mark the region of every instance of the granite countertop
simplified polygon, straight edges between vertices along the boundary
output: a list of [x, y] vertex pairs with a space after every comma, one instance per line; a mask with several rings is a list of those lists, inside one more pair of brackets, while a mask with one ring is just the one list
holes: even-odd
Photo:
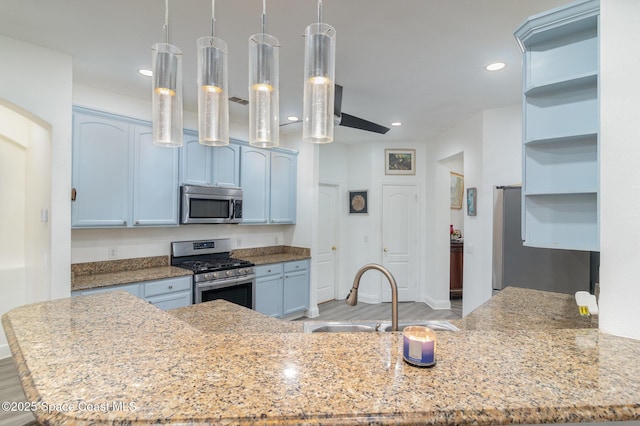
[[269, 246], [271, 247], [266, 247], [246, 249], [235, 249], [232, 253], [233, 257], [249, 261], [256, 265], [260, 265], [300, 260], [310, 259], [310, 249], [290, 246]]
[[[470, 316], [468, 328], [458, 332], [437, 332], [437, 365], [429, 369], [411, 367], [402, 360], [402, 333], [315, 333], [279, 332], [263, 315], [222, 302], [165, 312], [125, 292], [112, 292], [40, 303], [14, 309], [3, 316], [3, 323], [28, 400], [38, 402], [37, 419], [52, 424], [268, 424], [351, 424], [356, 423], [448, 425], [640, 420], [640, 341], [611, 336], [592, 328], [527, 327], [533, 322], [522, 321], [523, 329], [514, 329], [499, 318], [511, 319], [515, 312], [506, 302], [528, 297], [537, 300], [558, 298], [558, 294], [506, 290], [496, 302], [489, 302]], [[246, 332], [225, 326], [231, 315], [240, 325], [247, 320]], [[478, 326], [482, 320], [491, 317], [493, 322]], [[532, 310], [522, 310], [523, 319]]]
[[136, 258], [108, 261], [77, 263], [71, 265], [71, 291], [84, 290], [108, 286], [128, 284], [146, 281], [193, 275], [192, 271], [186, 269], [170, 266], [168, 255], [152, 257]]

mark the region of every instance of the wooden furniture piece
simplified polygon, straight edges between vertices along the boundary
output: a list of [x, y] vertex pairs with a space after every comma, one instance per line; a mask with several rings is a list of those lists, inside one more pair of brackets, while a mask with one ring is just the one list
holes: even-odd
[[463, 290], [463, 252], [464, 246], [463, 242], [457, 241], [451, 241], [450, 246], [450, 298], [461, 298]]

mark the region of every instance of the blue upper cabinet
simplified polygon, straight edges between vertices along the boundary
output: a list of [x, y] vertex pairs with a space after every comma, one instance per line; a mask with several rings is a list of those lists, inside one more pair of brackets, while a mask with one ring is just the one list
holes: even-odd
[[151, 127], [150, 123], [76, 107], [73, 112], [73, 150], [72, 183], [76, 197], [72, 202], [72, 228], [155, 226], [173, 226], [178, 225], [179, 149], [154, 146], [151, 141]]
[[74, 195], [72, 195], [72, 219], [71, 223], [73, 227], [122, 227], [130, 224], [131, 171], [132, 129], [128, 123], [120, 120], [87, 112], [73, 111], [73, 128], [72, 183]]
[[270, 151], [243, 146], [241, 148], [241, 186], [243, 189], [243, 218], [242, 223], [247, 224], [265, 224], [269, 223], [269, 199], [270, 177]]
[[278, 152], [271, 152], [271, 169], [270, 192], [270, 222], [276, 224], [290, 224], [296, 222], [297, 160], [297, 156]]
[[523, 52], [523, 197], [522, 238], [526, 246], [595, 251], [599, 250], [599, 118], [598, 76], [599, 70], [599, 0], [581, 0], [531, 17], [516, 30], [515, 36]]
[[179, 176], [179, 149], [154, 146], [152, 142], [152, 125], [146, 126], [135, 125], [134, 130], [134, 153], [133, 218], [133, 226], [157, 226], [174, 225], [178, 224], [179, 204], [178, 180]]
[[238, 145], [231, 143], [229, 145], [220, 147], [211, 147], [199, 144], [197, 131], [185, 130], [184, 143], [182, 150], [182, 172], [181, 183], [185, 184], [203, 186], [217, 186], [236, 187], [240, 186], [240, 150]]
[[241, 146], [241, 163], [240, 182], [243, 189], [243, 224], [295, 224], [296, 220], [297, 162], [297, 152], [281, 150], [266, 150], [245, 146]]

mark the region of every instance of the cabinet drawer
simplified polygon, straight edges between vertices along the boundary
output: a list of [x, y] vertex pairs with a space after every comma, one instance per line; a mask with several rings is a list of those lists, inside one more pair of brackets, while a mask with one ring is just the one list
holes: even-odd
[[283, 274], [283, 265], [281, 262], [276, 264], [269, 264], [256, 266], [255, 269], [256, 277], [266, 276], [270, 275], [279, 274]]
[[158, 296], [147, 299], [147, 301], [153, 304], [159, 308], [163, 310], [169, 310], [191, 305], [192, 303], [192, 294], [190, 290], [186, 291]]
[[300, 260], [302, 261], [297, 261], [285, 262], [284, 265], [284, 272], [291, 272], [308, 269], [308, 261], [306, 260]]
[[181, 277], [177, 278], [174, 278], [148, 282], [144, 284], [144, 293], [145, 297], [157, 296], [158, 295], [191, 290], [192, 282], [191, 277]]

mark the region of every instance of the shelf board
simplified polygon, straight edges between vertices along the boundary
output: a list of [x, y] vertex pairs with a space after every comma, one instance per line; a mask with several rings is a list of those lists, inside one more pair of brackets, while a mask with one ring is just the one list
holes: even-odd
[[568, 135], [554, 137], [534, 139], [524, 140], [523, 145], [554, 144], [568, 143], [581, 140], [596, 139], [596, 144], [597, 142], [598, 133], [595, 129], [594, 131], [584, 133]]
[[576, 195], [592, 194], [597, 196], [598, 192], [597, 188], [589, 188], [591, 189], [575, 190], [562, 190], [562, 189], [547, 191], [523, 191], [523, 195], [527, 197], [557, 196]]
[[543, 84], [537, 84], [525, 90], [524, 95], [528, 97], [543, 96], [549, 94], [560, 92], [567, 92], [579, 89], [590, 87], [596, 88], [598, 81], [598, 73], [596, 69], [592, 72], [584, 73], [580, 75], [576, 75], [571, 78], [547, 82]]

